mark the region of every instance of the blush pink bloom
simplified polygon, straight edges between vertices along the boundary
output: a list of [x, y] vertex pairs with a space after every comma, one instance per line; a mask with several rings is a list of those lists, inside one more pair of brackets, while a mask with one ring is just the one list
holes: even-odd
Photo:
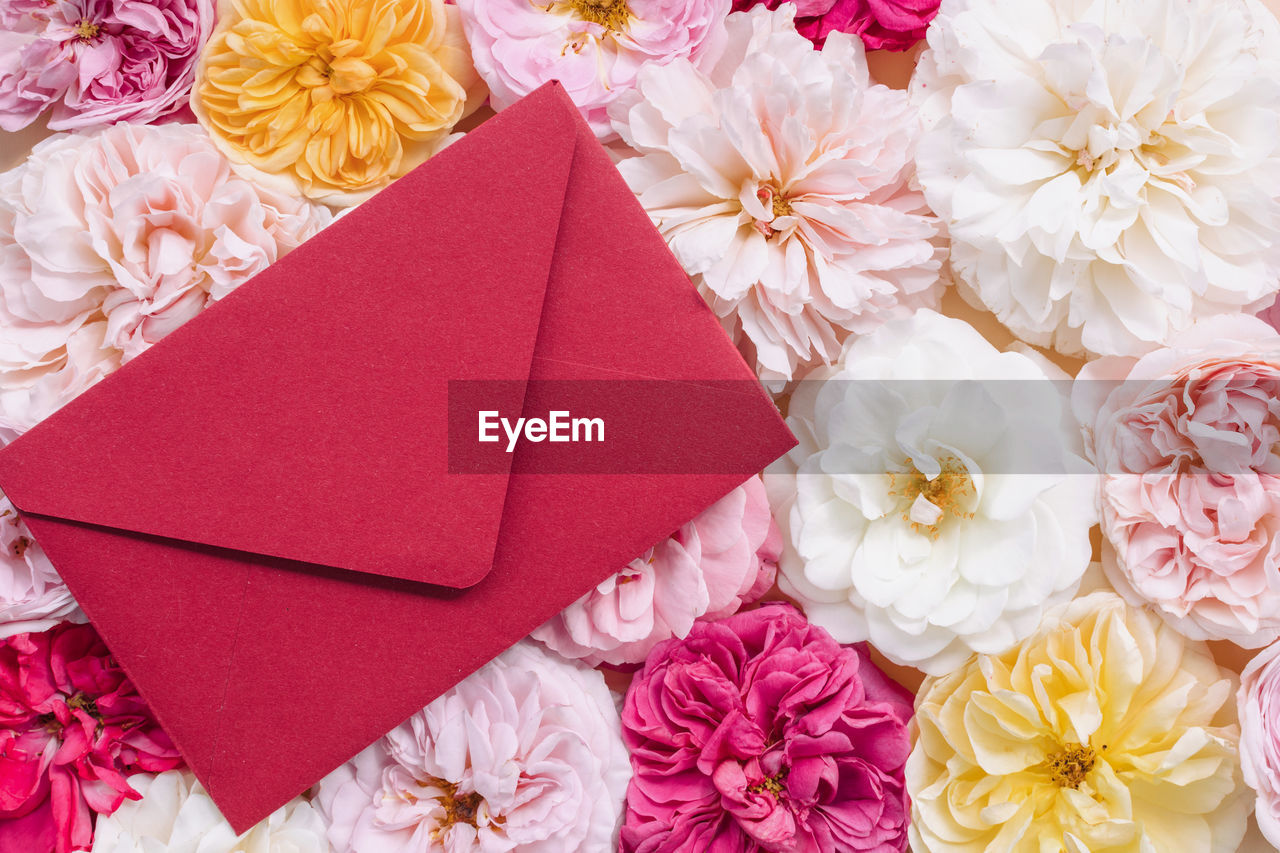
[[181, 766], [180, 756], [90, 625], [63, 624], [45, 633], [16, 635], [0, 642], [0, 850], [27, 853], [58, 853], [87, 848], [92, 840], [92, 815], [113, 813], [125, 799], [138, 799], [125, 777], [136, 772], [155, 773]]
[[24, 164], [0, 175], [0, 441], [19, 434], [262, 270], [321, 229], [332, 217], [324, 208], [239, 175], [198, 126], [175, 124], [145, 126], [121, 124], [88, 134], [59, 134], [38, 144]]
[[1104, 566], [1114, 587], [1133, 603], [1150, 603], [1177, 629], [1192, 639], [1222, 639], [1255, 649], [1280, 637], [1280, 412], [1280, 335], [1260, 320], [1242, 315], [1205, 319], [1174, 338], [1171, 344], [1137, 359], [1113, 357], [1093, 361], [1080, 372], [1073, 391], [1073, 405], [1103, 479]]
[[[868, 49], [906, 50], [924, 38], [928, 24], [937, 13], [941, 0], [795, 0], [797, 30], [821, 49], [830, 32], [843, 32], [858, 35]], [[744, 11], [757, 5], [775, 9], [794, 0], [733, 0], [733, 11]]]
[[781, 543], [780, 532], [772, 517], [762, 481], [755, 476], [632, 563], [533, 632], [532, 636], [563, 656], [593, 665], [639, 663], [659, 641], [687, 635], [697, 617], [720, 618], [736, 612], [742, 605], [756, 600], [773, 585]]
[[623, 798], [630, 773], [615, 700], [598, 671], [556, 657], [534, 643], [521, 641], [319, 782], [314, 803], [329, 826], [328, 837], [335, 853], [557, 853], [615, 850]]
[[717, 58], [725, 39], [724, 21], [731, 0], [497, 0], [457, 0], [476, 70], [488, 85], [495, 108], [503, 109], [550, 80], [558, 80], [601, 140], [614, 138], [608, 115], [608, 105], [634, 86], [639, 70], [647, 64], [665, 64], [683, 58], [700, 65]]
[[808, 623], [791, 605], [773, 604], [717, 622], [697, 622], [687, 639], [666, 641], [655, 648], [628, 691], [623, 710], [623, 731], [634, 769], [621, 841], [623, 853], [680, 853], [774, 851], [793, 853], [884, 853], [906, 850], [907, 805], [903, 768], [910, 749], [907, 724], [912, 712], [910, 695], [879, 671], [860, 649], [839, 646], [826, 631]]
[[1258, 313], [1258, 317], [1269, 323], [1272, 327], [1280, 331], [1280, 299], [1278, 299], [1272, 305]]
[[196, 59], [214, 24], [214, 0], [0, 0], [0, 129], [13, 131], [29, 125], [49, 104], [54, 104], [49, 126], [54, 129], [71, 129], [124, 121], [146, 124], [184, 109], [194, 77]]
[[1280, 847], [1280, 661], [1280, 643], [1275, 643], [1257, 654], [1242, 672], [1237, 698], [1241, 728], [1239, 748], [1244, 781], [1256, 792], [1255, 815], [1259, 829], [1273, 846]]
[[0, 639], [17, 634], [44, 631], [65, 620], [83, 622], [87, 620], [41, 547], [33, 538], [8, 498], [0, 496]]

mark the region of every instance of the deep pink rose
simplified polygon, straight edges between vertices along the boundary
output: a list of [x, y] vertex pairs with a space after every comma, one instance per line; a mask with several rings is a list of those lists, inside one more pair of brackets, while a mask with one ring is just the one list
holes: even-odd
[[64, 623], [46, 632], [19, 634], [0, 642], [0, 852], [48, 853], [87, 849], [92, 841], [92, 813], [111, 814], [126, 799], [140, 798], [125, 780], [130, 773], [165, 771], [182, 765], [179, 755], [91, 626]]
[[14, 131], [28, 125], [51, 104], [55, 104], [49, 126], [54, 129], [71, 129], [123, 121], [149, 123], [185, 108], [194, 76], [196, 59], [213, 26], [215, 0], [0, 0], [0, 129]]
[[[868, 49], [906, 50], [924, 38], [928, 24], [937, 13], [941, 0], [795, 0], [797, 30], [818, 47], [822, 47], [829, 33], [837, 31], [857, 34]], [[733, 0], [733, 11], [743, 11], [762, 4], [773, 10], [792, 0]]]
[[685, 640], [669, 640], [656, 646], [628, 691], [623, 712], [623, 732], [634, 770], [621, 839], [623, 853], [748, 853], [753, 850], [816, 853], [905, 850], [908, 805], [902, 773], [910, 748], [907, 725], [912, 712], [911, 696], [874, 666], [861, 650], [838, 645], [825, 630], [810, 624], [789, 604], [772, 604], [716, 622], [698, 622]]

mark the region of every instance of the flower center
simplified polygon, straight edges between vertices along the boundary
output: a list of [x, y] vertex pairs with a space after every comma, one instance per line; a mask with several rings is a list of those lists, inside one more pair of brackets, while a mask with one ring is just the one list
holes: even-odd
[[901, 473], [889, 472], [890, 495], [900, 497], [905, 508], [902, 512], [902, 519], [909, 522], [914, 532], [927, 532], [934, 539], [938, 538], [941, 522], [948, 516], [971, 520], [975, 514], [970, 508], [977, 494], [973, 481], [963, 462], [955, 457], [945, 457], [941, 462], [941, 469], [935, 477], [929, 478], [913, 466], [911, 472]]
[[[94, 699], [79, 692], [64, 700], [66, 706], [72, 710], [83, 710], [101, 726], [102, 716]], [[60, 735], [63, 727], [56, 713], [51, 712], [39, 715], [35, 719], [36, 725], [55, 735]]]
[[74, 28], [74, 32], [82, 42], [89, 42], [98, 36], [100, 31], [100, 26], [86, 19], [81, 19]]
[[597, 24], [611, 32], [625, 32], [632, 15], [626, 0], [569, 0], [569, 5], [578, 18], [589, 23]]
[[1059, 752], [1052, 755], [1047, 759], [1049, 772], [1053, 781], [1061, 787], [1077, 789], [1096, 764], [1096, 753], [1091, 747], [1077, 743], [1068, 744]]
[[342, 57], [331, 61], [326, 73], [330, 87], [338, 94], [353, 94], [367, 90], [378, 79], [378, 73], [370, 64], [361, 59], [353, 57]]
[[745, 789], [750, 793], [762, 793], [767, 792], [771, 794], [776, 798], [780, 796], [783, 790], [785, 780], [788, 774], [788, 768], [784, 767], [778, 772], [771, 776], [765, 778], [758, 783], [750, 785]]
[[757, 199], [766, 206], [771, 214], [770, 220], [755, 219], [752, 226], [769, 240], [779, 231], [772, 226], [773, 221], [780, 217], [795, 215], [789, 199], [784, 196], [779, 188], [770, 184], [766, 184], [759, 187], [756, 192]]
[[[429, 780], [417, 782], [421, 787], [436, 787], [445, 792], [436, 798], [445, 814], [435, 830], [436, 835], [441, 835], [454, 825], [460, 823], [476, 827], [479, 808], [484, 801], [483, 797], [477, 792], [459, 794], [457, 784], [433, 776]], [[491, 822], [502, 823], [501, 819], [493, 818]]]
[[31, 540], [25, 536], [18, 536], [11, 545], [15, 557], [22, 558], [31, 544]]

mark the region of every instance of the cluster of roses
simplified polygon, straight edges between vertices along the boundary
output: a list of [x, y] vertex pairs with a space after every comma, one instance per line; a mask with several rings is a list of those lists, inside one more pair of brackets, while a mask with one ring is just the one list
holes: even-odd
[[[552, 78], [560, 80], [699, 289], [785, 410], [799, 446], [247, 834], [236, 836], [190, 773], [9, 505], [0, 516], [0, 851], [237, 851], [745, 851], [1236, 850], [1254, 802], [1261, 832], [1280, 846], [1280, 335], [1272, 326], [1280, 272], [1280, 29], [1253, 0], [729, 0], [232, 0], [0, 0], [0, 129], [19, 129], [46, 111], [55, 134], [0, 180], [0, 441], [12, 439], [456, 138], [484, 109], [500, 110]], [[928, 38], [907, 92], [874, 82], [863, 48], [904, 50]], [[990, 311], [1018, 340], [999, 348], [966, 322], [937, 312], [951, 283], [972, 309]], [[1260, 651], [1239, 677], [1216, 663], [1207, 640]], [[927, 675], [914, 698], [871, 660], [873, 655]], [[1101, 524], [1100, 569], [1090, 534]]]

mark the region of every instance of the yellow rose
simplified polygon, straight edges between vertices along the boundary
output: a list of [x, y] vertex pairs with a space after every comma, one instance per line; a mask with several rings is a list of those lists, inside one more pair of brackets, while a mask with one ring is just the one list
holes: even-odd
[[1101, 853], [1234, 853], [1244, 833], [1249, 804], [1239, 773], [1234, 676], [1216, 666], [1203, 643], [1187, 641], [1145, 610], [1134, 610], [1113, 594], [1102, 591], [1074, 601], [1051, 613], [1037, 633], [1002, 655], [977, 655], [955, 673], [925, 680], [916, 702], [916, 741], [905, 772], [912, 803], [911, 843], [916, 853], [1007, 851], [1014, 853]]
[[201, 56], [192, 101], [194, 111], [219, 147], [233, 162], [287, 178], [307, 197], [338, 205], [356, 204], [427, 159], [459, 120], [483, 100], [483, 87], [472, 65], [456, 9], [438, 0], [231, 0], [220, 5], [218, 26]]

